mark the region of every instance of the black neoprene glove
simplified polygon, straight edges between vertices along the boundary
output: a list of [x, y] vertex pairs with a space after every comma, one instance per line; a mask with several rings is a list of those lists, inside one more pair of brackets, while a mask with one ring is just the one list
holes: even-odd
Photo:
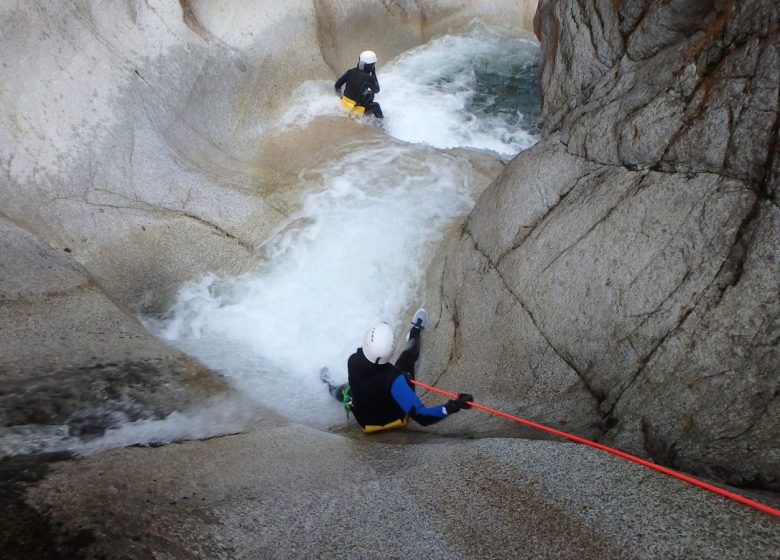
[[456, 399], [450, 400], [445, 404], [445, 408], [448, 414], [451, 414], [459, 411], [462, 409], [468, 409], [472, 406], [467, 402], [472, 401], [473, 403], [473, 396], [469, 394], [464, 393], [460, 393]]

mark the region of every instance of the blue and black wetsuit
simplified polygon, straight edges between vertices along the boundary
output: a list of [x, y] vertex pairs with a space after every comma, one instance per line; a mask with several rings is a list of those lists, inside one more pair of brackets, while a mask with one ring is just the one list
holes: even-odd
[[407, 379], [406, 373], [413, 377], [413, 366], [411, 372], [403, 372], [399, 366], [409, 361], [403, 352], [396, 365], [388, 363], [378, 365], [370, 362], [359, 348], [348, 360], [349, 383], [352, 400], [352, 411], [359, 424], [367, 431], [372, 431], [403, 426], [406, 422], [406, 418], [410, 417], [421, 425], [430, 425], [446, 417], [447, 412], [444, 406], [426, 407], [418, 398]]
[[356, 105], [364, 107], [366, 113], [371, 114], [378, 118], [383, 118], [382, 110], [379, 104], [374, 101], [374, 95], [380, 91], [379, 85], [373, 65], [367, 65], [366, 71], [356, 68], [352, 68], [346, 71], [335, 83], [335, 90], [341, 96], [341, 88], [345, 85], [343, 96], [353, 101]]
[[414, 379], [415, 364], [420, 355], [420, 329], [413, 327], [410, 332], [410, 340], [394, 365], [389, 363], [377, 364], [370, 362], [364, 354], [362, 348], [358, 348], [348, 359], [348, 384], [337, 387], [331, 387], [331, 392], [337, 400], [341, 400], [347, 388], [347, 398], [351, 398], [351, 409], [356, 419], [366, 432], [402, 427], [410, 417], [421, 425], [430, 425], [446, 417], [448, 413], [445, 405], [426, 407], [416, 395], [409, 379]]

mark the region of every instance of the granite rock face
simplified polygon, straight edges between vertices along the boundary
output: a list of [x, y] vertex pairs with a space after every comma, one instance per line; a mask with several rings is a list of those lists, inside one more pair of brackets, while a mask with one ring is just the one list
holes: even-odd
[[[519, 26], [532, 1], [292, 1], [283, 3], [182, 0], [168, 2], [20, 3], [0, 9], [4, 79], [0, 108], [0, 263], [0, 422], [13, 424], [67, 420], [83, 434], [100, 427], [100, 418], [88, 418], [89, 405], [118, 397], [157, 404], [161, 414], [195, 396], [221, 391], [223, 386], [196, 363], [150, 338], [127, 311], [154, 307], [161, 293], [201, 270], [240, 270], [273, 223], [296, 205], [289, 188], [310, 152], [328, 158], [328, 135], [265, 137], [258, 130], [281, 109], [277, 92], [305, 75], [331, 78], [361, 50], [364, 39], [382, 37], [375, 49], [383, 58], [479, 11]], [[417, 432], [386, 434], [383, 442], [357, 433], [325, 433], [269, 415], [248, 433], [154, 447], [120, 449], [50, 465], [48, 457], [0, 460], [0, 517], [8, 521], [2, 543], [22, 558], [43, 556], [12, 547], [19, 543], [50, 556], [98, 558], [146, 557], [195, 558], [429, 557], [434, 558], [774, 557], [779, 544], [771, 517], [580, 445], [493, 438], [470, 441], [455, 436], [473, 411], [448, 420], [448, 437]], [[436, 301], [424, 357], [448, 366], [440, 384], [463, 381], [483, 401], [518, 403], [528, 415], [549, 415], [561, 425], [598, 435], [603, 429], [601, 410], [610, 387], [581, 365], [600, 352], [597, 346], [581, 357], [556, 314], [588, 289], [549, 273], [586, 261], [595, 293], [600, 278], [623, 287], [637, 262], [614, 276], [579, 251], [597, 246], [601, 259], [613, 258], [627, 247], [612, 247], [609, 232], [644, 214], [670, 244], [654, 252], [648, 239], [643, 255], [675, 263], [676, 252], [693, 250], [663, 228], [688, 227], [683, 210], [710, 207], [701, 194], [712, 187], [716, 224], [696, 233], [695, 241], [723, 247], [746, 230], [724, 231], [759, 196], [740, 179], [609, 166], [566, 150], [556, 129], [537, 147], [515, 160], [434, 264]], [[768, 259], [772, 249], [746, 242], [741, 276], [722, 291], [723, 322], [745, 309], [743, 292], [766, 287], [767, 270], [752, 265]], [[673, 191], [684, 209], [654, 217], [632, 197], [664, 197]], [[661, 327], [625, 322], [637, 327], [636, 346], [663, 336], [651, 357], [660, 361], [673, 337], [660, 335]], [[624, 305], [672, 314], [684, 304], [636, 293]], [[532, 278], [513, 258], [514, 249], [529, 251], [534, 243], [543, 251], [532, 257], [540, 275]], [[639, 383], [665, 383], [642, 373], [615, 403], [615, 416]], [[668, 436], [653, 424], [653, 449], [664, 451]], [[546, 297], [545, 277], [559, 283], [559, 302]], [[657, 273], [666, 283], [684, 285], [686, 273]], [[580, 311], [593, 331], [611, 323]], [[707, 326], [714, 346], [724, 331], [712, 320]], [[769, 412], [753, 429], [772, 435]], [[705, 286], [707, 270], [690, 274], [694, 287]], [[767, 224], [754, 235], [776, 234], [776, 225]], [[529, 277], [539, 294], [524, 291]]]
[[780, 489], [780, 209], [778, 205], [778, 102], [780, 91], [780, 9], [774, 1], [711, 2], [677, 0], [673, 2], [540, 2], [534, 24], [541, 41], [542, 142], [517, 157], [483, 195], [458, 237], [449, 243], [431, 276], [428, 292], [435, 301], [436, 336], [425, 366], [441, 373], [440, 383], [471, 390], [497, 403], [519, 403], [517, 410], [533, 418], [603, 440], [668, 465], [734, 483]]

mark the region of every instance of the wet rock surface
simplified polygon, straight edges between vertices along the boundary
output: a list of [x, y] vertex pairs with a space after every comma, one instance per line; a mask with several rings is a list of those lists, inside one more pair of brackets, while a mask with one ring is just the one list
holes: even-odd
[[29, 456], [5, 457], [0, 459], [0, 527], [0, 550], [8, 560], [23, 560], [29, 558], [35, 558], [43, 560], [76, 559], [84, 558], [85, 550], [94, 540], [89, 530], [84, 529], [63, 531], [62, 527], [30, 506], [25, 499], [25, 488], [43, 478], [48, 472], [52, 463], [70, 459], [71, 455], [66, 453], [30, 455]]
[[[7, 220], [0, 218], [0, 260], [3, 264], [3, 274], [0, 280], [0, 433], [4, 438], [15, 433], [19, 435], [47, 427], [65, 432], [71, 436], [95, 436], [121, 422], [165, 415], [217, 394], [231, 392], [226, 384], [201, 364], [152, 337], [124, 307], [111, 299], [82, 266]], [[16, 448], [28, 452], [37, 450], [33, 444]], [[0, 444], [2, 455], [10, 451]]]
[[28, 503], [67, 530], [82, 530], [94, 539], [83, 548], [84, 557], [234, 558], [239, 557], [286, 558], [562, 558], [623, 558], [718, 557], [773, 558], [780, 542], [777, 524], [771, 517], [594, 450], [571, 444], [502, 439], [432, 441], [419, 445], [385, 444], [381, 435], [369, 441], [360, 433], [355, 439], [294, 425], [280, 425], [256, 432], [153, 449], [137, 448], [111, 451], [92, 458], [54, 465], [51, 475], [27, 491]]

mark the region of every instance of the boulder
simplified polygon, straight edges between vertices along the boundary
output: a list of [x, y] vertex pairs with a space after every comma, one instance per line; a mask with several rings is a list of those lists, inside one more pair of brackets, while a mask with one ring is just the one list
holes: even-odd
[[670, 3], [579, 3], [541, 2], [534, 22], [541, 41], [542, 142], [517, 157], [481, 197], [461, 232], [443, 251], [426, 288], [435, 316], [432, 350], [423, 361], [441, 385], [470, 391], [487, 402], [505, 403], [534, 419], [592, 436], [667, 465], [738, 484], [780, 489], [780, 359], [777, 336], [780, 313], [780, 244], [777, 201], [780, 10], [773, 1], [729, 3], [678, 0]]

